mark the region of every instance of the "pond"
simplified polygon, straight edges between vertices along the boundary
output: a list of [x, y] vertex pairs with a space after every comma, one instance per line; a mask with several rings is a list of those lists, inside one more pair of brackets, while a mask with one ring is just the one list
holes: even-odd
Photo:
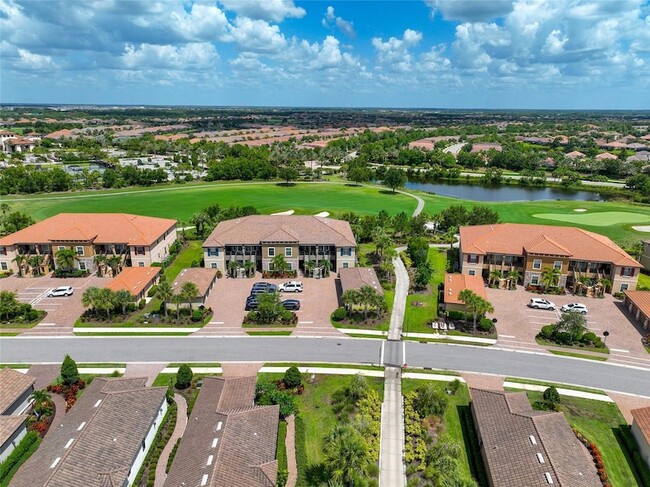
[[605, 201], [599, 193], [551, 187], [526, 187], [505, 185], [499, 186], [487, 186], [457, 183], [422, 183], [410, 181], [405, 184], [405, 189], [417, 190], [434, 194], [462, 199], [480, 201], [532, 201], [555, 200], [598, 201]]

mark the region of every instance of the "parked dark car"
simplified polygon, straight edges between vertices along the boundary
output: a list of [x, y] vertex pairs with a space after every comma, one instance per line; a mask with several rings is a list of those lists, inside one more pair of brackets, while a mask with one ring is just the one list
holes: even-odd
[[282, 300], [282, 304], [285, 309], [289, 310], [296, 311], [300, 309], [300, 301], [295, 299], [288, 299], [283, 301]]
[[276, 285], [268, 283], [257, 283], [253, 285], [253, 286], [249, 295], [254, 296], [259, 294], [268, 293], [272, 293], [277, 292], [278, 289]]
[[246, 311], [257, 310], [259, 305], [259, 303], [255, 296], [249, 296], [246, 301], [245, 309]]

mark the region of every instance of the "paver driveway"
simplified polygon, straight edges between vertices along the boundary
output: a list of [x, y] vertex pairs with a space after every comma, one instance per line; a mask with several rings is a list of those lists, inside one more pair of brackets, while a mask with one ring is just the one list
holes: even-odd
[[[650, 357], [641, 344], [641, 332], [633, 323], [630, 316], [625, 311], [621, 303], [610, 295], [606, 295], [605, 299], [580, 297], [568, 294], [563, 296], [533, 294], [520, 287], [515, 291], [486, 289], [488, 298], [495, 310], [494, 316], [497, 318], [498, 346], [517, 349], [542, 351], [542, 348], [535, 341], [535, 337], [543, 326], [556, 322], [560, 316], [559, 307], [572, 302], [579, 302], [585, 304], [589, 311], [587, 315], [587, 328], [602, 337], [604, 331], [608, 331], [607, 345], [610, 349], [609, 361], [629, 365], [639, 365], [650, 367]], [[554, 311], [528, 308], [527, 304], [532, 297], [541, 297], [554, 303], [558, 309]]]
[[[218, 280], [208, 298], [205, 304], [214, 310], [214, 315], [211, 323], [195, 334], [199, 335], [244, 334], [245, 332], [241, 325], [246, 314], [245, 303], [254, 282], [268, 282], [278, 285], [288, 281], [288, 279], [263, 279], [259, 273], [256, 277], [243, 279], [223, 278]], [[330, 315], [338, 306], [336, 279], [333, 275], [326, 279], [300, 278], [294, 279], [303, 281], [304, 292], [300, 293], [281, 293], [282, 299], [298, 299], [301, 303], [301, 308], [297, 313], [299, 322], [294, 331], [296, 335], [337, 335], [341, 334], [330, 323]]]
[[[84, 290], [91, 286], [104, 287], [110, 279], [93, 276], [85, 278], [70, 278], [62, 279], [49, 276], [22, 278], [11, 276], [0, 281], [0, 289], [15, 292], [19, 301], [30, 304], [37, 309], [47, 311], [47, 315], [37, 328], [41, 329], [45, 326], [50, 326], [57, 330], [65, 328], [71, 332], [74, 323], [85, 309], [81, 303]], [[62, 286], [72, 286], [74, 291], [73, 296], [50, 298], [46, 296], [49, 290]]]

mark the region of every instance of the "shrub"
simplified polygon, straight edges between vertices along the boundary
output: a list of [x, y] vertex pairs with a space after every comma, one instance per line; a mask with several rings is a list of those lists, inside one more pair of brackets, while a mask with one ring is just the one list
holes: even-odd
[[146, 300], [144, 298], [139, 301], [138, 306], [139, 309], [143, 309], [144, 308], [146, 304]]
[[427, 385], [416, 390], [417, 396], [413, 405], [416, 412], [423, 418], [432, 415], [442, 415], [446, 409], [448, 404], [448, 399], [445, 393], [434, 386], [430, 384]]
[[77, 366], [75, 361], [68, 355], [66, 355], [62, 364], [60, 371], [61, 376], [64, 384], [69, 386], [78, 382], [80, 378]]
[[542, 328], [540, 334], [541, 337], [547, 340], [549, 340], [552, 338], [554, 330], [554, 325], [550, 324], [552, 325], [547, 325], [543, 327]]
[[221, 271], [222, 270], [217, 270], [216, 275], [217, 279], [219, 279], [223, 277], [223, 275]]
[[624, 297], [624, 293], [622, 292], [615, 292], [617, 293], [613, 293], [613, 297], [619, 299], [623, 299]]
[[35, 443], [39, 441], [38, 433], [30, 431], [23, 438], [13, 451], [9, 455], [0, 465], [0, 483], [4, 485], [5, 481], [8, 482], [10, 474], [16, 473], [13, 470], [18, 467], [27, 458], [24, 458], [32, 448]]
[[560, 401], [560, 396], [557, 390], [553, 385], [544, 391], [543, 396], [544, 401], [549, 409], [557, 411], [559, 407]]
[[190, 367], [186, 364], [182, 364], [179, 368], [176, 376], [176, 380], [175, 387], [178, 389], [185, 389], [190, 386], [193, 378], [193, 373]]
[[491, 332], [493, 328], [493, 324], [491, 320], [487, 318], [484, 317], [479, 320], [478, 327], [479, 331], [485, 332], [487, 333]]
[[302, 385], [302, 375], [296, 366], [293, 366], [286, 370], [283, 378], [283, 382], [287, 388], [292, 389], [296, 388]]
[[455, 310], [451, 310], [447, 312], [447, 317], [452, 320], [465, 320], [467, 315], [463, 312]]
[[191, 318], [193, 322], [197, 322], [202, 321], [203, 317], [203, 314], [201, 310], [195, 309], [192, 312], [192, 318]]
[[338, 322], [344, 320], [347, 315], [347, 313], [344, 307], [339, 307], [333, 312], [331, 316], [332, 320]]
[[587, 332], [581, 337], [580, 341], [585, 344], [588, 345], [593, 345], [596, 341], [598, 338], [596, 334], [592, 332]]
[[152, 297], [157, 293], [158, 287], [157, 285], [153, 285], [149, 290], [147, 294], [148, 297]]
[[304, 421], [300, 415], [296, 415], [295, 420], [295, 449], [297, 469], [298, 471], [296, 485], [300, 487], [305, 486], [308, 466], [306, 448], [306, 434]]

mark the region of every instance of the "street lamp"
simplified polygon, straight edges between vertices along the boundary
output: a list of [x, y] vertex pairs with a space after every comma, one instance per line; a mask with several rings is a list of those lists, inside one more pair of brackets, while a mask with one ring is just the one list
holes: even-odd
[[608, 331], [604, 331], [603, 333], [604, 339], [604, 344], [606, 347], [606, 343], [607, 337], [608, 337], [610, 333]]

